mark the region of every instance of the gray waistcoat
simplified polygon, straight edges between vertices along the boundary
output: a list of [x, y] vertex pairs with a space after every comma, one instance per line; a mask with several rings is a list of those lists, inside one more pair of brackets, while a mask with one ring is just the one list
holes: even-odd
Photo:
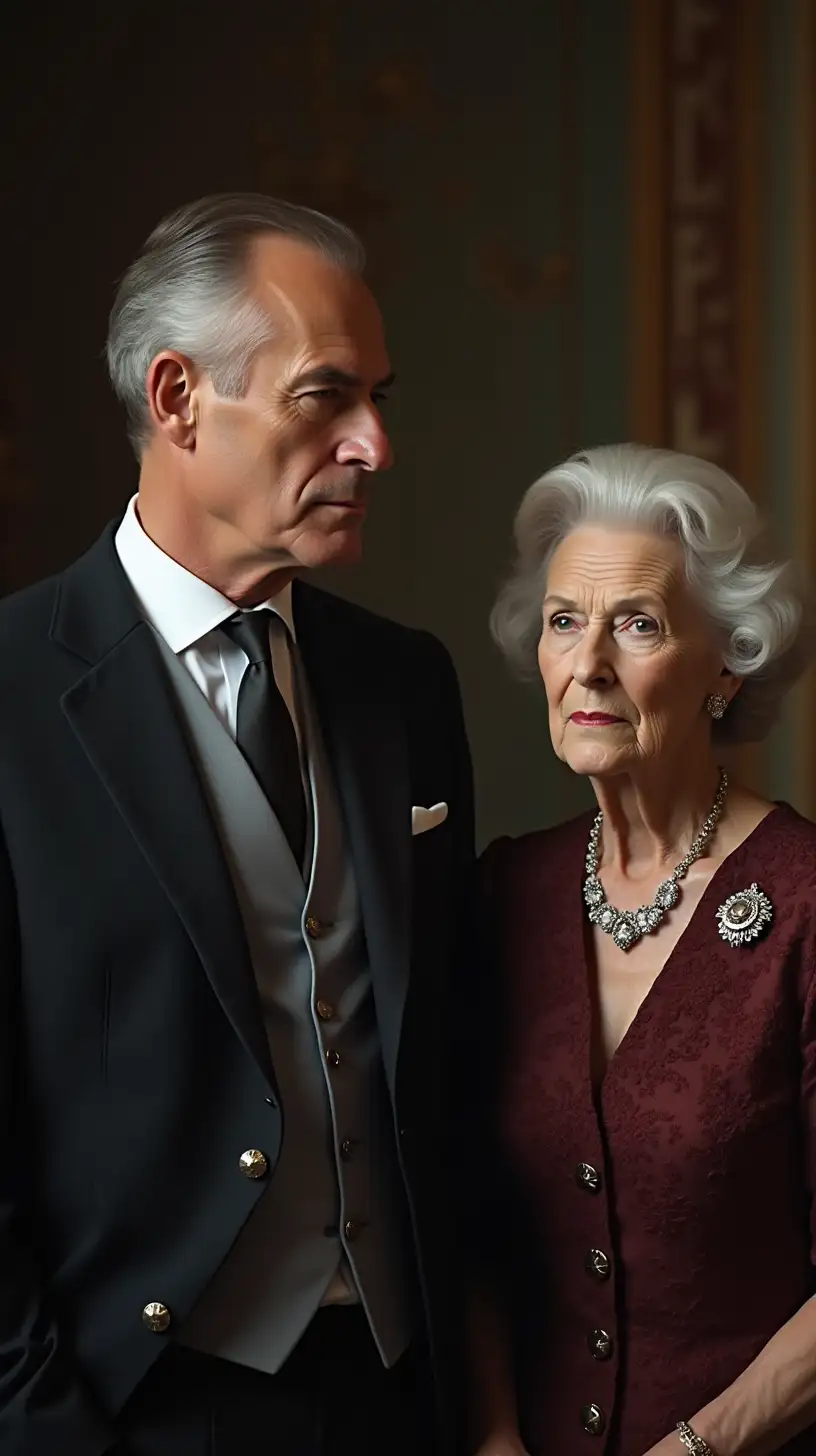
[[408, 1345], [414, 1322], [416, 1297], [407, 1219], [374, 1010], [373, 991], [352, 864], [319, 729], [303, 683], [299, 679], [299, 713], [308, 750], [313, 822], [310, 880], [306, 886], [277, 821], [245, 760], [192, 678], [161, 638], [157, 638], [169, 671], [220, 835], [245, 925], [282, 1105], [283, 1139], [280, 1158], [250, 1219], [179, 1335], [180, 1341], [213, 1354], [272, 1373], [280, 1367], [311, 1321], [345, 1253], [384, 1362], [392, 1365]]

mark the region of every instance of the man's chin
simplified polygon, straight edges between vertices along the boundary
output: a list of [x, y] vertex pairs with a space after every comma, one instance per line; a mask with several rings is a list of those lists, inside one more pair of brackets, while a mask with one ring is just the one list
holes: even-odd
[[308, 569], [356, 564], [361, 559], [363, 550], [363, 538], [362, 525], [358, 524], [355, 528], [339, 530], [299, 542], [297, 555], [300, 565]]

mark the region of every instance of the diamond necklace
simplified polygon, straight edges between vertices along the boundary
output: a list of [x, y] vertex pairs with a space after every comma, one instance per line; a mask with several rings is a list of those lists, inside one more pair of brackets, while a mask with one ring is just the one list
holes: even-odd
[[590, 832], [583, 892], [590, 921], [611, 936], [621, 950], [628, 951], [643, 935], [657, 930], [669, 909], [674, 908], [680, 897], [680, 881], [694, 862], [701, 857], [711, 839], [724, 807], [728, 784], [727, 772], [721, 767], [719, 771], [719, 782], [712, 809], [702, 825], [688, 852], [665, 881], [660, 884], [651, 903], [632, 911], [618, 909], [608, 902], [598, 875], [599, 844], [603, 821], [603, 811], [597, 813]]

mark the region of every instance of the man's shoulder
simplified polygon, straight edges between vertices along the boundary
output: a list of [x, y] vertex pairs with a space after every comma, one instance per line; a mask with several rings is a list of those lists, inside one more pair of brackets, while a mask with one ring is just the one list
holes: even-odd
[[332, 624], [333, 629], [350, 642], [367, 639], [372, 646], [387, 645], [389, 649], [414, 654], [429, 654], [448, 659], [447, 650], [436, 636], [428, 630], [407, 625], [315, 585], [300, 581], [297, 586], [300, 603]]
[[125, 579], [115, 553], [113, 535], [117, 523], [113, 521], [90, 547], [59, 570], [0, 599], [0, 663], [4, 667], [19, 661], [22, 656], [29, 662], [39, 650], [50, 652], [54, 649], [53, 633], [65, 603], [70, 598], [72, 581], [88, 614], [103, 622], [109, 622]]
[[16, 591], [0, 599], [0, 634], [4, 639], [16, 638], [30, 630], [48, 630], [52, 619], [62, 573], [56, 573]]

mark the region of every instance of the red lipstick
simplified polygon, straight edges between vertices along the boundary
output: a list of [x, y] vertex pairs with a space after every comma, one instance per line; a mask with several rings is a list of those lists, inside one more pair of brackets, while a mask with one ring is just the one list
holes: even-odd
[[576, 712], [571, 715], [571, 720], [579, 725], [588, 726], [608, 726], [627, 721], [619, 717], [604, 713], [596, 712], [590, 713]]

